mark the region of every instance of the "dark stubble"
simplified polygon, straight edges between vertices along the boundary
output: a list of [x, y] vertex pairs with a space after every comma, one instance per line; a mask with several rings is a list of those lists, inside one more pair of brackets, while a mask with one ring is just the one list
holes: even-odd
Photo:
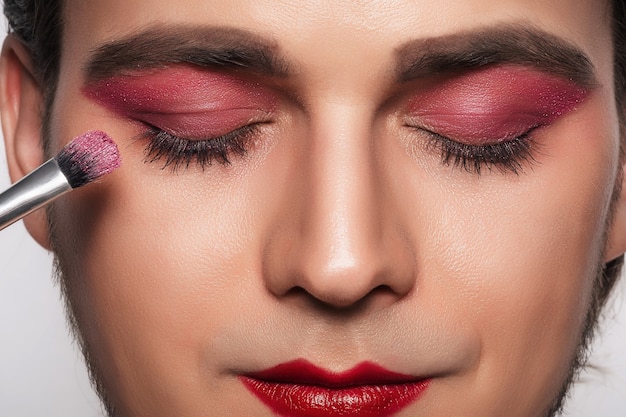
[[[55, 253], [54, 266], [54, 276], [61, 289], [66, 309], [66, 315], [73, 335], [80, 347], [86, 363], [91, 382], [101, 401], [104, 409], [109, 417], [119, 417], [116, 411], [116, 406], [109, 395], [101, 373], [99, 363], [93, 355], [88, 341], [83, 336], [81, 329], [90, 323], [82, 323], [80, 315], [73, 300], [75, 296], [79, 296], [73, 288], [74, 276], [69, 272], [72, 264], [72, 254], [66, 254], [60, 245], [54, 226], [54, 209], [50, 208], [47, 213], [50, 220], [51, 242]], [[598, 265], [594, 279], [594, 285], [585, 320], [580, 330], [580, 342], [570, 366], [567, 376], [563, 382], [561, 388], [549, 407], [543, 415], [536, 417], [552, 417], [560, 415], [571, 387], [582, 369], [587, 365], [589, 349], [600, 314], [622, 265], [623, 256], [611, 262]], [[611, 215], [605, 229], [609, 230]], [[619, 187], [616, 187], [616, 195], [619, 195]]]

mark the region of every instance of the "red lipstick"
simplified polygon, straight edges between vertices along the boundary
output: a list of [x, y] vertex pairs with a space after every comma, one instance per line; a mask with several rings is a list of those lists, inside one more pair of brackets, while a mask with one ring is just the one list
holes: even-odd
[[283, 417], [315, 417], [336, 416], [387, 417], [392, 415], [416, 401], [429, 385], [429, 380], [392, 372], [370, 362], [364, 362], [345, 372], [335, 373], [322, 369], [304, 360], [296, 360], [262, 371], [245, 375], [241, 379], [246, 388], [277, 414]]

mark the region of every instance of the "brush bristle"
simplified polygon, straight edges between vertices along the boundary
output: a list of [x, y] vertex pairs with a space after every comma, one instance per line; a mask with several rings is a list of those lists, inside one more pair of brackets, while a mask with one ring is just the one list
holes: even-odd
[[114, 142], [106, 133], [99, 131], [89, 131], [75, 138], [63, 148], [59, 154], [55, 158], [61, 170], [64, 174], [72, 188], [77, 188], [87, 184], [111, 172], [120, 166], [121, 161], [118, 148]]

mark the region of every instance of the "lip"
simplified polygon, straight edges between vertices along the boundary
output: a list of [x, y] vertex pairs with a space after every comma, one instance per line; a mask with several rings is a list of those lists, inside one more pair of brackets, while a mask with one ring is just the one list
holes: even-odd
[[371, 362], [364, 362], [347, 371], [336, 373], [320, 368], [303, 359], [299, 359], [258, 372], [247, 374], [240, 377], [244, 386], [273, 411], [283, 417], [321, 417], [333, 415], [371, 417], [389, 417], [417, 400], [428, 387], [430, 382], [429, 378], [418, 378], [393, 372]]

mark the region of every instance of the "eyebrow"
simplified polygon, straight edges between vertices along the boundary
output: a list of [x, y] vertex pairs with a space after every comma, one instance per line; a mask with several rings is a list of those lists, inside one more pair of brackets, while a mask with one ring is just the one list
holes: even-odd
[[[396, 62], [395, 73], [396, 82], [402, 83], [434, 75], [470, 70], [496, 64], [515, 64], [531, 67], [572, 81], [584, 87], [597, 85], [594, 66], [585, 53], [572, 43], [553, 34], [523, 23], [510, 23], [491, 27], [464, 31], [438, 37], [412, 40], [395, 49]], [[282, 58], [276, 41], [242, 29], [219, 27], [198, 27], [158, 25], [142, 30], [119, 39], [106, 42], [93, 50], [84, 69], [87, 83], [145, 70], [163, 68], [173, 64], [190, 64], [209, 68], [245, 71], [271, 77], [284, 78], [290, 74], [290, 65]]]
[[172, 64], [189, 64], [212, 68], [239, 69], [268, 76], [283, 78], [288, 72], [288, 66], [285, 61], [278, 58], [278, 45], [273, 41], [240, 29], [216, 27], [153, 26], [123, 38], [107, 42], [93, 50], [84, 70], [87, 84], [108, 78], [144, 70], [163, 68]]
[[396, 77], [400, 83], [429, 76], [456, 71], [465, 71], [498, 64], [514, 64], [531, 67], [568, 80], [585, 87], [597, 85], [597, 80], [592, 62], [582, 50], [565, 39], [523, 23], [515, 23], [461, 32], [434, 38], [412, 40], [396, 49], [397, 68]]

